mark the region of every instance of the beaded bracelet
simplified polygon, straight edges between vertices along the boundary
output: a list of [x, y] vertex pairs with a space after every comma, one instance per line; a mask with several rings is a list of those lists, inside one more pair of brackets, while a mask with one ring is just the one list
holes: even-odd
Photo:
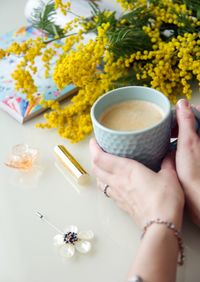
[[172, 223], [167, 221], [162, 220], [158, 218], [158, 219], [148, 221], [146, 225], [144, 226], [143, 231], [141, 236], [141, 240], [143, 238], [148, 228], [153, 224], [160, 224], [164, 225], [168, 228], [173, 231], [173, 233], [177, 239], [179, 248], [180, 254], [178, 261], [178, 263], [181, 267], [184, 263], [184, 257], [185, 259], [184, 252], [184, 247], [182, 238], [180, 233], [177, 229], [175, 225], [175, 224]]

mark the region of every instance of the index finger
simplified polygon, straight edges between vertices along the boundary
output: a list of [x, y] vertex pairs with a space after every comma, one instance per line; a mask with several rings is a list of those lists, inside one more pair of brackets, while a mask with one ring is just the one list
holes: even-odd
[[126, 158], [120, 157], [104, 152], [97, 143], [95, 139], [91, 139], [90, 142], [90, 149], [92, 157], [92, 162], [103, 170], [113, 174], [117, 174], [121, 173], [122, 174], [125, 168], [131, 171], [134, 169], [143, 168], [147, 168], [143, 166], [143, 165], [136, 161]]

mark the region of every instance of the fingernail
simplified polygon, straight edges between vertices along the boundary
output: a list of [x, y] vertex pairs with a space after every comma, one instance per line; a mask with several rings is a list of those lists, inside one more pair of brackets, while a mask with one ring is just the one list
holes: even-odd
[[184, 99], [180, 99], [177, 104], [178, 108], [181, 109], [185, 109], [190, 107], [190, 105], [188, 101], [189, 100]]

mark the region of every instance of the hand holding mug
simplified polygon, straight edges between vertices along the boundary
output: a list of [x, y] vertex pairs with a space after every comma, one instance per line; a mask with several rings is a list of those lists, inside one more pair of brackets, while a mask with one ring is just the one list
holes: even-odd
[[[174, 125], [174, 116], [168, 99], [161, 92], [145, 87], [131, 86], [113, 90], [98, 99], [92, 108], [91, 113], [95, 136], [99, 145], [105, 152], [118, 156], [136, 160], [157, 172], [161, 166], [161, 175], [163, 168], [161, 165], [163, 159], [167, 154], [170, 147], [170, 142], [171, 130]], [[190, 107], [188, 103], [181, 101], [176, 112], [179, 128], [178, 145], [176, 157], [176, 165], [179, 178], [183, 186], [185, 193], [188, 207], [194, 221], [200, 226], [200, 195], [199, 189], [200, 185], [200, 138], [196, 132], [200, 119], [200, 113], [195, 109]], [[142, 128], [138, 130], [122, 131], [114, 128], [109, 128], [101, 124], [100, 118], [109, 108], [122, 102], [128, 102], [140, 100], [153, 103], [161, 109], [163, 113], [163, 117], [155, 124], [146, 128]], [[139, 177], [145, 177], [147, 172], [142, 169], [143, 173], [139, 173], [135, 175], [135, 179]], [[134, 164], [138, 162], [125, 159], [124, 163]], [[114, 163], [114, 156], [109, 156], [113, 161], [113, 167], [118, 165]], [[119, 183], [125, 178], [119, 175]], [[115, 160], [121, 163], [120, 158]], [[142, 167], [141, 165], [136, 168], [140, 167], [139, 172]], [[101, 180], [101, 175], [97, 175]], [[121, 170], [124, 172], [122, 165]], [[159, 178], [160, 171], [157, 176]], [[121, 188], [123, 192], [125, 188]]]
[[175, 223], [177, 228], [181, 228], [184, 199], [183, 192], [175, 171], [174, 160], [168, 155], [162, 163], [161, 170], [157, 173], [146, 167], [137, 161], [112, 155], [102, 151], [102, 150], [93, 138], [90, 142], [90, 147], [93, 169], [94, 172], [97, 177], [99, 186], [103, 191], [105, 183], [109, 185], [108, 194], [117, 204], [121, 208], [127, 212], [141, 228], [143, 227], [148, 220], [154, 219], [159, 217], [165, 220]]

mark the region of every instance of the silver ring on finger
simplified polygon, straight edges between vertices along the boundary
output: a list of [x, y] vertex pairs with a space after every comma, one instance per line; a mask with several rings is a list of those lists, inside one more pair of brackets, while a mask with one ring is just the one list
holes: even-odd
[[103, 191], [106, 197], [110, 198], [110, 197], [107, 192], [108, 188], [109, 188], [111, 187], [107, 184], [105, 184], [104, 189]]

